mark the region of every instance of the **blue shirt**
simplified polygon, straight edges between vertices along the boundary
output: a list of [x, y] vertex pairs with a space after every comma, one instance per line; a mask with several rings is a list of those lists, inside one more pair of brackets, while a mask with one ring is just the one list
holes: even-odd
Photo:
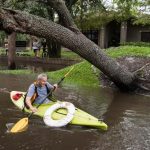
[[[48, 93], [47, 94], [47, 90], [46, 86], [38, 86], [37, 84], [37, 89], [38, 97], [35, 99], [34, 104], [40, 104], [47, 95]], [[29, 88], [27, 93], [27, 97], [32, 97], [34, 95], [35, 91], [35, 85], [33, 84], [31, 84]], [[53, 86], [49, 83], [47, 82], [46, 84], [49, 90], [52, 90], [53, 88]], [[48, 103], [50, 101], [47, 97], [46, 100], [42, 103]]]

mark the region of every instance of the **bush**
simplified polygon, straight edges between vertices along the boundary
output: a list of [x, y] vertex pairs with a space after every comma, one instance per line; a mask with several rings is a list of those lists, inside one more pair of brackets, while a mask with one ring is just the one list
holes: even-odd
[[122, 43], [119, 45], [126, 46], [133, 46], [146, 47], [150, 47], [150, 43], [148, 42], [124, 42], [126, 43]]

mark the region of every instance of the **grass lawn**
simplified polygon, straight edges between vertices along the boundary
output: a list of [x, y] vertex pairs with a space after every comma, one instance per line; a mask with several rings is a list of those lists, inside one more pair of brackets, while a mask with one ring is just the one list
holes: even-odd
[[[91, 64], [84, 60], [80, 63], [74, 65], [74, 68], [66, 78], [63, 84], [73, 85], [80, 86], [99, 86], [99, 81], [97, 76], [99, 72], [98, 68], [97, 70], [96, 68], [97, 72], [98, 73], [94, 73], [94, 70]], [[150, 57], [150, 47], [129, 46], [128, 46], [121, 46], [119, 47], [106, 49], [106, 53], [111, 57], [116, 58], [126, 56], [145, 56]], [[53, 72], [45, 72], [47, 73], [49, 78], [57, 82], [58, 81], [59, 81], [61, 77], [62, 77], [70, 70], [72, 66]], [[80, 59], [80, 57], [76, 54], [70, 51], [64, 51], [63, 50], [62, 55], [64, 58], [72, 58], [77, 57], [75, 58]], [[29, 74], [32, 72], [28, 70], [23, 70], [5, 71], [1, 70], [0, 73], [4, 73], [19, 74], [25, 74], [23, 73]]]
[[[64, 82], [68, 84], [76, 84], [82, 86], [97, 86], [99, 85], [99, 81], [97, 75], [100, 72], [97, 68], [97, 73], [95, 74], [91, 66], [93, 66], [92, 65], [86, 61], [84, 61], [78, 64], [74, 65], [74, 69], [73, 70]], [[109, 56], [113, 58], [117, 58], [125, 56], [145, 56], [150, 57], [150, 47], [146, 47], [132, 46], [119, 46], [121, 47], [114, 48], [110, 48], [106, 50], [106, 52]], [[72, 67], [67, 67], [67, 68], [53, 72], [49, 72], [48, 75], [51, 78], [55, 80], [60, 78]]]
[[[92, 65], [86, 61], [83, 61], [83, 62], [73, 65], [74, 67], [73, 69], [66, 78], [63, 82], [63, 84], [70, 84], [80, 86], [98, 86], [99, 82], [99, 81], [95, 73], [93, 72]], [[52, 72], [47, 72], [49, 78], [50, 78], [58, 82], [58, 80], [64, 76], [72, 67], [73, 66], [71, 66], [60, 70]]]
[[146, 47], [132, 46], [119, 46], [121, 47], [113, 48], [108, 48], [106, 51], [107, 54], [112, 57], [115, 58], [126, 56], [145, 56], [150, 57], [150, 47]]
[[[61, 58], [67, 59], [71, 59], [82, 60], [82, 59], [79, 55], [75, 53], [70, 50], [66, 50], [63, 48], [62, 47], [61, 54]], [[29, 49], [27, 50], [23, 50], [18, 52], [17, 50], [16, 55], [21, 56], [23, 56], [28, 57], [26, 56], [30, 57], [34, 57], [34, 53], [33, 50]], [[6, 52], [4, 48], [1, 48], [0, 51], [0, 55], [1, 55], [5, 56], [6, 54]], [[40, 57], [42, 57], [42, 48], [40, 51]]]

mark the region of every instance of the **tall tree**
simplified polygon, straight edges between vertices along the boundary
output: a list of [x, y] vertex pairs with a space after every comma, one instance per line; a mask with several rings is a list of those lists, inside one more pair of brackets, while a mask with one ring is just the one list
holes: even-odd
[[[53, 1], [50, 2], [46, 0], [40, 0], [38, 1], [34, 0], [34, 5], [32, 4], [29, 9], [30, 11], [30, 13], [46, 18], [48, 18], [50, 20], [55, 21], [56, 19], [56, 13], [59, 13], [59, 11], [56, 12], [49, 4], [49, 3], [53, 4]], [[46, 42], [47, 40], [48, 51], [48, 55], [49, 57], [53, 57], [56, 58], [61, 57], [61, 45], [56, 41], [52, 39], [47, 39]], [[77, 0], [67, 0], [65, 1], [67, 6], [70, 11], [72, 10], [72, 5], [74, 5]], [[63, 25], [64, 24], [63, 22], [63, 18], [62, 20], [61, 14], [59, 14], [59, 18], [57, 18], [57, 22], [58, 22]]]
[[131, 17], [135, 16], [137, 14], [139, 5], [140, 5], [140, 0], [113, 0], [114, 7], [113, 9], [117, 10], [116, 16], [118, 20], [120, 19], [121, 21], [125, 21], [129, 19]]
[[16, 44], [16, 32], [10, 32], [12, 33], [8, 35], [8, 69], [16, 69], [15, 58], [16, 46], [15, 42]]
[[54, 22], [32, 15], [28, 14], [24, 12], [7, 9], [1, 8], [0, 11], [0, 21], [1, 29], [8, 31], [14, 31], [23, 33], [30, 34], [46, 38], [47, 39], [53, 39], [57, 41], [62, 45], [70, 49], [84, 58], [94, 65], [98, 68], [112, 80], [120, 89], [129, 90], [139, 87], [141, 87], [140, 84], [141, 79], [137, 74], [133, 73], [130, 72], [111, 58], [108, 57], [97, 45], [85, 37], [79, 30], [76, 26], [63, 0], [52, 0], [54, 1], [49, 0], [49, 5], [59, 13], [64, 20], [64, 26], [57, 24]]
[[[61, 57], [61, 47], [60, 43], [55, 40], [51, 39], [47, 39], [48, 51], [49, 58], [50, 57], [56, 58]], [[58, 11], [55, 12], [53, 9], [54, 8], [48, 7], [47, 8], [47, 10], [49, 15], [49, 19], [53, 21], [55, 20], [55, 15], [57, 12], [59, 17], [57, 22], [60, 24], [65, 26], [65, 24], [66, 20], [64, 23], [65, 18], [62, 18], [60, 13], [59, 12], [59, 6], [57, 9]], [[70, 11], [71, 13], [72, 11], [72, 7], [76, 2], [78, 0], [65, 0], [66, 5], [67, 7]], [[46, 4], [51, 4], [49, 5], [48, 5], [49, 7], [52, 3], [53, 6], [55, 4], [51, 1], [52, 2], [48, 1], [47, 0]], [[58, 2], [57, 4], [59, 4]]]
[[73, 16], [74, 14], [75, 21], [79, 28], [83, 30], [88, 29], [98, 29], [103, 25], [108, 23], [112, 17], [111, 13], [107, 12], [106, 8], [102, 0], [79, 0], [73, 7]]
[[[14, 32], [7, 32], [8, 36], [8, 68], [11, 69], [15, 69], [16, 67], [15, 60], [15, 56], [16, 44], [15, 46], [16, 40], [16, 33]], [[24, 3], [17, 3], [20, 1], [18, 0], [11, 1], [7, 0], [2, 0], [0, 4], [1, 4], [2, 7], [6, 7], [14, 9], [14, 8], [16, 9], [20, 9], [18, 8], [23, 9], [25, 7]]]

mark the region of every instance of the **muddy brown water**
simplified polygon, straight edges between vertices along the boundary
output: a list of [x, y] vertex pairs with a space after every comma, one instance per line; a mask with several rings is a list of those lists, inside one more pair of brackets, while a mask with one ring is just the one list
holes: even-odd
[[[35, 72], [50, 71], [54, 71], [62, 68], [62, 66], [56, 65], [42, 64], [35, 61], [36, 62], [27, 62], [23, 61], [25, 62], [18, 62], [16, 65], [16, 69], [27, 69], [33, 71], [31, 72]], [[4, 62], [0, 62], [0, 70], [7, 70], [8, 68], [6, 59]]]
[[[102, 88], [79, 88], [65, 85], [60, 87], [55, 94], [58, 99], [62, 99], [74, 103], [78, 107], [91, 114], [104, 120], [108, 124], [109, 128], [106, 132], [96, 129], [89, 128], [85, 127], [77, 126], [70, 125], [62, 128], [54, 128], [46, 127], [42, 119], [34, 116], [30, 120], [28, 129], [24, 132], [16, 134], [7, 133], [6, 123], [14, 123], [25, 116], [22, 112], [17, 109], [10, 100], [9, 93], [0, 92], [0, 150], [67, 150], [150, 150], [150, 98], [148, 97], [138, 95], [121, 93], [110, 89]], [[25, 91], [31, 82], [33, 82], [34, 78], [29, 76], [5, 75], [0, 74], [0, 89], [5, 88], [9, 90], [18, 90]]]
[[[20, 57], [15, 57], [16, 69], [29, 69], [33, 71], [34, 72], [50, 71], [54, 71], [74, 64], [80, 62], [80, 60], [76, 60], [64, 58], [40, 58], [28, 57], [24, 57], [18, 56]], [[6, 56], [1, 56], [0, 54], [0, 70], [4, 70], [8, 69], [8, 61]]]

